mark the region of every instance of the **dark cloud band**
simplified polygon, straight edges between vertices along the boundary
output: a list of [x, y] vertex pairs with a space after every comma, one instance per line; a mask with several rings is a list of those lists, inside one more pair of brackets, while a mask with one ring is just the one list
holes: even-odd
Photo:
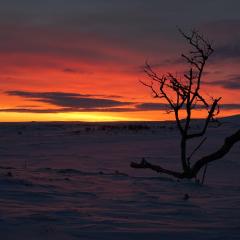
[[240, 89], [240, 75], [236, 75], [232, 76], [232, 75], [228, 77], [227, 76], [226, 80], [210, 81], [205, 81], [204, 84], [214, 86], [218, 86], [222, 87], [226, 89], [233, 90]]
[[132, 104], [129, 102], [125, 102], [109, 99], [103, 98], [99, 98], [98, 95], [79, 94], [75, 93], [53, 92], [36, 92], [16, 91], [9, 91], [5, 92], [10, 96], [18, 96], [29, 100], [38, 102], [47, 103], [60, 107], [70, 108], [81, 109], [88, 109], [103, 108], [118, 107], [128, 105]]
[[[54, 105], [57, 108], [53, 109], [35, 107], [30, 105], [28, 106], [20, 106], [15, 108], [1, 109], [0, 108], [0, 112], [18, 112], [41, 113], [50, 113], [73, 112], [128, 112], [151, 111], [165, 111], [169, 110], [169, 105], [164, 103], [149, 103], [127, 102], [119, 101], [106, 98], [111, 96], [105, 96], [105, 98], [95, 98], [99, 95], [79, 94], [75, 93], [53, 92], [38, 92], [16, 91], [9, 91], [5, 93], [11, 96], [16, 96], [24, 98], [28, 100], [37, 102], [42, 103], [46, 103]], [[225, 110], [233, 110], [240, 109], [240, 104], [222, 104], [221, 108]], [[203, 106], [198, 105], [194, 107], [197, 111], [203, 109]]]

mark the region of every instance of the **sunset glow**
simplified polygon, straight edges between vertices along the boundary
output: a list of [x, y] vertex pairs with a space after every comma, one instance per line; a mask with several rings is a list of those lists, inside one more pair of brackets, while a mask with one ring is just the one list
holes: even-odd
[[240, 85], [240, 0], [53, 0], [0, 0], [0, 211], [0, 240], [161, 240], [201, 240], [240, 239]]
[[[149, 90], [139, 83], [140, 79], [147, 80], [141, 68], [147, 59], [160, 74], [167, 72], [179, 74], [188, 68], [188, 66], [182, 66], [179, 61], [181, 53], [187, 50], [187, 45], [175, 28], [179, 16], [166, 24], [159, 20], [160, 16], [167, 19], [169, 15], [156, 10], [152, 12], [155, 18], [148, 18], [147, 11], [142, 11], [143, 5], [135, 3], [130, 4], [129, 8], [106, 5], [104, 15], [99, 9], [99, 13], [92, 5], [87, 6], [79, 4], [65, 6], [62, 2], [57, 6], [49, 4], [48, 12], [44, 13], [44, 9], [38, 9], [38, 5], [27, 5], [23, 4], [25, 8], [19, 8], [17, 1], [14, 8], [8, 5], [2, 6], [0, 47], [1, 74], [0, 79], [1, 96], [0, 111], [0, 121], [158, 121], [174, 119], [162, 109], [140, 109], [139, 106], [144, 103], [165, 103], [160, 99], [153, 99]], [[209, 16], [205, 19], [201, 19], [200, 12], [195, 14], [190, 25], [187, 20], [181, 19], [180, 24], [188, 29], [197, 28], [214, 42], [215, 52], [208, 64], [204, 78], [203, 91], [207, 98], [222, 96], [222, 109], [220, 116], [239, 114], [240, 105], [239, 60], [238, 42], [240, 21], [234, 18], [235, 11], [228, 16], [229, 20], [220, 16]], [[203, 114], [197, 111], [194, 116], [202, 118]], [[159, 6], [148, 6], [149, 10], [158, 9]], [[139, 9], [139, 13], [131, 14], [135, 9]], [[92, 18], [88, 20], [88, 14], [93, 14]], [[172, 9], [167, 4], [165, 9]], [[121, 18], [126, 13], [126, 19]], [[116, 16], [111, 15], [115, 10]], [[139, 28], [140, 22], [144, 27]], [[217, 27], [221, 23], [222, 28]]]

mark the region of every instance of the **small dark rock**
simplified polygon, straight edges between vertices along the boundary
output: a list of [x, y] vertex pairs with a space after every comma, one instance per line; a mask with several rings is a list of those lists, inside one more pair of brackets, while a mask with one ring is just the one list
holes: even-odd
[[129, 176], [127, 174], [120, 172], [117, 170], [115, 171], [115, 175], [124, 176]]
[[185, 194], [183, 199], [186, 200], [188, 200], [190, 198], [189, 194]]

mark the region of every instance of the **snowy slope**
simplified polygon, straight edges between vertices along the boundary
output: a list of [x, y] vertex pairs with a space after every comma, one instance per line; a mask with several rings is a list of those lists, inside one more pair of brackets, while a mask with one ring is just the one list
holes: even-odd
[[[200, 185], [191, 181], [184, 180], [180, 182], [166, 176], [160, 176], [148, 170], [136, 170], [129, 167], [130, 161], [140, 161], [142, 157], [154, 163], [158, 163], [168, 168], [179, 169], [179, 135], [174, 124], [170, 122], [162, 123], [124, 123], [102, 124], [70, 123], [0, 123], [0, 225], [1, 239], [107, 239], [240, 239], [240, 143], [236, 144], [229, 155], [217, 162], [213, 163], [209, 166], [205, 185]], [[222, 143], [224, 138], [240, 128], [240, 116], [233, 118], [223, 119], [221, 128], [211, 126], [208, 132], [208, 140], [199, 152], [195, 155], [195, 160], [206, 153], [217, 149]], [[200, 121], [195, 121], [193, 130], [199, 128]], [[186, 193], [191, 197], [187, 200], [183, 200]], [[196, 141], [190, 147], [194, 148]]]

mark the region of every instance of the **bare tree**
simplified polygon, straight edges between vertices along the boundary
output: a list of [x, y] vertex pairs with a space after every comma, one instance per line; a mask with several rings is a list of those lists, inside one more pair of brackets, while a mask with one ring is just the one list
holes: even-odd
[[[188, 157], [187, 152], [187, 145], [188, 141], [195, 138], [199, 138], [204, 136], [211, 121], [215, 120], [215, 116], [219, 113], [219, 102], [222, 98], [212, 98], [210, 102], [202, 95], [201, 91], [202, 77], [206, 63], [210, 56], [214, 51], [210, 42], [197, 31], [193, 30], [189, 35], [179, 29], [180, 33], [187, 41], [190, 45], [191, 49], [188, 54], [182, 54], [182, 58], [186, 61], [189, 66], [189, 70], [184, 74], [182, 78], [171, 73], [160, 75], [146, 62], [143, 70], [150, 79], [150, 82], [141, 82], [144, 86], [149, 87], [155, 98], [159, 98], [165, 100], [169, 106], [169, 111], [174, 113], [177, 126], [181, 136], [181, 157], [182, 171], [174, 171], [163, 168], [160, 166], [151, 164], [144, 159], [139, 163], [132, 162], [130, 167], [137, 168], [148, 168], [158, 172], [167, 174], [179, 178], [196, 178], [198, 173], [202, 168], [207, 166], [209, 162], [211, 162], [221, 158], [228, 153], [232, 146], [238, 141], [240, 141], [240, 129], [235, 133], [226, 139], [220, 149], [213, 153], [203, 157], [191, 165], [191, 159], [193, 155], [201, 146], [206, 139], [205, 137]], [[190, 132], [190, 122], [191, 124], [193, 109], [199, 108], [206, 111], [206, 117], [201, 130], [197, 132]], [[184, 122], [180, 118], [180, 111], [185, 117]]]

